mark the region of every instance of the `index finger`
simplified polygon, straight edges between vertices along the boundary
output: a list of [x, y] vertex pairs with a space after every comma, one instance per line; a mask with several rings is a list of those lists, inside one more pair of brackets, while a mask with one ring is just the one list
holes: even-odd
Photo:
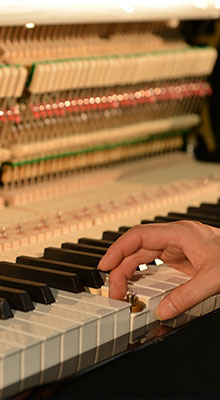
[[178, 234], [173, 232], [179, 230], [174, 227], [174, 223], [165, 223], [161, 224], [157, 223], [158, 224], [137, 225], [130, 229], [115, 241], [110, 247], [102, 258], [97, 268], [103, 271], [113, 270], [120, 265], [124, 258], [128, 257], [138, 252], [141, 248], [145, 249], [146, 262], [152, 261], [152, 256], [155, 255], [155, 251], [162, 251], [167, 245], [172, 243], [175, 237], [175, 242], [180, 241]]

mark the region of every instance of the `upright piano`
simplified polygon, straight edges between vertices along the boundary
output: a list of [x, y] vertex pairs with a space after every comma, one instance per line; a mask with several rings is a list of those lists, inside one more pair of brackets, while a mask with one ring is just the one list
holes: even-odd
[[155, 311], [160, 300], [174, 288], [191, 278], [156, 260], [148, 265], [138, 266], [134, 276], [128, 283], [128, 293], [125, 299], [115, 300], [108, 298], [108, 275], [97, 271], [97, 265], [109, 246], [133, 225], [180, 220], [197, 220], [220, 228], [220, 166], [218, 162], [218, 142], [210, 109], [213, 97], [213, 71], [218, 63], [218, 45], [220, 5], [218, 1], [155, 1], [151, 4], [143, 1], [81, 1], [78, 5], [70, 2], [31, 2], [10, 0], [1, 6], [0, 19], [0, 185], [0, 399], [79, 398], [220, 398], [219, 373], [220, 294], [210, 297], [176, 318], [162, 322], [158, 321]]

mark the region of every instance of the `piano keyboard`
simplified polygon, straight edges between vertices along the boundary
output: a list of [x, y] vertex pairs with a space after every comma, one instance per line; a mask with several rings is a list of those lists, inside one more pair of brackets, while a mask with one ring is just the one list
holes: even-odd
[[[0, 380], [1, 398], [5, 398], [39, 385], [61, 380], [118, 355], [126, 353], [132, 346], [149, 339], [157, 326], [175, 328], [220, 307], [220, 295], [212, 296], [173, 320], [160, 323], [157, 319], [155, 311], [161, 299], [175, 287], [186, 281], [189, 277], [164, 265], [149, 265], [147, 270], [137, 270], [134, 276], [128, 283], [128, 289], [132, 290], [144, 305], [142, 311], [130, 312], [131, 305], [127, 302], [108, 298], [108, 274], [100, 274], [96, 268], [99, 261], [112, 242], [131, 226], [139, 222], [157, 222], [157, 213], [163, 214], [165, 221], [171, 208], [183, 213], [187, 204], [195, 205], [190, 207], [188, 217], [206, 208], [209, 210], [209, 223], [218, 222], [218, 212], [211, 214], [211, 209], [218, 210], [218, 200], [220, 193], [218, 177], [209, 175], [209, 179], [202, 179], [197, 176], [192, 177], [192, 170], [188, 159], [191, 179], [181, 179], [152, 187], [148, 186], [148, 192], [145, 196], [137, 191], [133, 196], [124, 190], [118, 194], [118, 198], [111, 208], [106, 199], [110, 194], [99, 191], [101, 203], [98, 210], [90, 203], [81, 218], [72, 220], [70, 212], [64, 207], [62, 215], [50, 214], [36, 229], [37, 219], [30, 221], [25, 217], [19, 229], [14, 225], [1, 227], [2, 235], [0, 242], [2, 249], [0, 283], [1, 319], [0, 323], [1, 375]], [[49, 201], [54, 213], [56, 202], [52, 205]], [[19, 208], [14, 208], [18, 214]]]
[[[187, 281], [189, 277], [179, 271], [175, 271], [163, 265], [158, 268], [151, 266], [151, 272], [137, 272], [128, 284], [128, 288], [133, 290], [145, 306], [143, 310], [136, 313], [130, 313], [130, 303], [107, 298], [108, 288], [100, 282], [97, 296], [82, 290], [80, 286], [78, 294], [75, 287], [68, 290], [62, 290], [62, 280], [58, 277], [60, 281], [58, 285], [46, 279], [52, 297], [47, 305], [45, 299], [33, 302], [34, 310], [30, 311], [12, 305], [13, 317], [0, 322], [1, 367], [2, 372], [1, 383], [2, 397], [8, 396], [11, 391], [20, 392], [30, 387], [62, 379], [122, 352], [127, 350], [130, 344], [142, 339], [156, 320], [155, 310], [163, 296], [178, 285]], [[175, 327], [214, 310], [220, 306], [220, 296], [213, 296], [172, 321], [172, 326]], [[73, 257], [77, 256], [78, 263], [82, 262], [95, 269], [95, 265], [91, 266], [91, 262], [100, 258], [96, 254], [90, 252], [91, 243], [88, 252], [48, 248], [45, 251], [45, 257], [50, 257], [47, 268], [52, 268], [53, 256], [55, 257], [54, 265], [58, 266], [59, 262], [56, 258], [56, 253], [62, 251], [64, 260], [67, 253]], [[37, 265], [37, 259], [22, 256], [17, 258], [17, 264], [1, 262], [1, 275], [13, 277], [18, 276], [20, 268], [24, 266], [33, 273], [31, 265]], [[71, 270], [70, 258], [67, 262], [60, 262], [60, 271]], [[45, 281], [43, 272], [47, 269], [39, 267], [39, 271], [43, 282]], [[57, 275], [55, 269], [48, 269], [52, 274]], [[9, 295], [7, 300], [11, 305], [11, 299]], [[5, 281], [5, 284], [10, 286], [10, 282]], [[32, 292], [27, 290], [32, 299]], [[80, 239], [80, 243], [87, 240]], [[23, 279], [27, 276], [23, 274]], [[17, 308], [16, 312], [13, 308]]]

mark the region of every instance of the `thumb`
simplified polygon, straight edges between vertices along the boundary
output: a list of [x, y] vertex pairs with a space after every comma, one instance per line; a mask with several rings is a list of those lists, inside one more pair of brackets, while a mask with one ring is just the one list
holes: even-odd
[[159, 320], [164, 320], [169, 319], [174, 317], [180, 314], [189, 309], [203, 300], [216, 293], [220, 290], [220, 267], [215, 266], [207, 270], [203, 269], [199, 270], [189, 281], [181, 285], [173, 290], [162, 300], [158, 306], [156, 312]]

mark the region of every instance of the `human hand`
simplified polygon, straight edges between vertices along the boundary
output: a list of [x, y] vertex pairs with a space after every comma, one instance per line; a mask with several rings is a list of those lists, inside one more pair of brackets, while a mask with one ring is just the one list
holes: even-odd
[[109, 296], [118, 299], [125, 297], [127, 289], [127, 279], [131, 278], [138, 265], [150, 262], [156, 258], [160, 259], [171, 267], [175, 268], [193, 277], [185, 283], [174, 289], [161, 301], [157, 309], [157, 314], [159, 319], [163, 320], [171, 318], [187, 310], [206, 298], [216, 293], [220, 292], [220, 229], [216, 228], [193, 221], [180, 221], [168, 223], [159, 223], [135, 226], [125, 233], [115, 242], [111, 246], [101, 260], [98, 267], [101, 271], [106, 271], [110, 270], [109, 285]]

